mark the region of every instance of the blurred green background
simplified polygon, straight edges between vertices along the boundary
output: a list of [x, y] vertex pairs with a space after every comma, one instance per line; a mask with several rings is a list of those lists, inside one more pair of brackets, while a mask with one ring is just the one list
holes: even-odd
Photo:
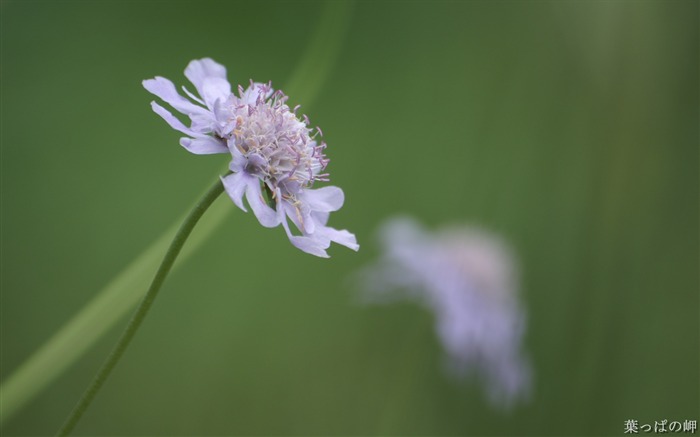
[[[698, 1], [360, 2], [354, 6], [350, 25], [331, 73], [311, 105], [302, 96], [290, 96], [326, 134], [332, 182], [346, 192], [345, 208], [331, 216], [331, 225], [355, 231], [362, 246], [359, 254], [334, 246], [328, 261], [294, 250], [281, 229], [263, 229], [252, 215], [231, 208], [225, 223], [168, 281], [135, 341], [75, 431], [86, 435], [385, 435], [622, 434], [624, 420], [698, 420], [700, 376], [698, 249]], [[152, 99], [140, 82], [158, 74], [185, 85], [184, 68], [191, 59], [209, 56], [227, 66], [231, 83], [246, 83], [251, 78], [285, 88], [318, 25], [324, 4], [311, 2], [2, 1], [2, 347], [0, 375], [3, 381], [125, 266], [189, 208], [227, 161], [226, 156], [192, 156], [178, 145], [178, 137], [148, 106]], [[462, 221], [487, 227], [509, 239], [520, 257], [522, 297], [530, 318], [525, 346], [535, 372], [533, 399], [508, 413], [490, 408], [479, 383], [455, 383], [445, 375], [430, 313], [414, 305], [359, 306], [351, 275], [379, 256], [372, 234], [382, 220], [398, 213], [411, 214], [430, 226]], [[125, 320], [2, 428], [3, 435], [42, 435], [55, 433], [117, 339]]]

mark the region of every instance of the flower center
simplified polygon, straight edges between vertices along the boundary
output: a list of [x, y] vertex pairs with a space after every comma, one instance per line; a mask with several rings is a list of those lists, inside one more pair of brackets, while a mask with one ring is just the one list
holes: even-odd
[[[327, 181], [327, 174], [320, 174], [328, 162], [323, 152], [326, 146], [324, 142], [318, 143], [315, 137], [323, 135], [319, 128], [310, 129], [307, 116], [299, 118], [296, 113], [297, 107], [292, 110], [285, 104], [287, 97], [280, 91], [272, 92], [269, 84], [254, 84], [245, 92], [239, 87], [240, 98], [236, 98], [230, 110], [235, 124], [231, 135], [236, 147], [246, 159], [245, 171], [259, 177], [273, 189], [280, 188], [283, 194], [293, 196], [301, 190], [312, 185], [315, 180]], [[256, 96], [253, 101], [251, 95]]]

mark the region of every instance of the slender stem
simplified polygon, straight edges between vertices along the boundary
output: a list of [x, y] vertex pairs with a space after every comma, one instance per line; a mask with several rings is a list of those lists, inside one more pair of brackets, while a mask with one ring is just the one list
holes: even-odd
[[188, 215], [180, 227], [170, 245], [156, 273], [146, 294], [113, 350], [77, 404], [59, 432], [58, 436], [67, 436], [74, 428], [120, 359], [139, 328], [155, 299], [172, 266], [191, 232], [204, 213], [223, 191], [223, 185], [219, 179], [215, 184], [209, 189]]

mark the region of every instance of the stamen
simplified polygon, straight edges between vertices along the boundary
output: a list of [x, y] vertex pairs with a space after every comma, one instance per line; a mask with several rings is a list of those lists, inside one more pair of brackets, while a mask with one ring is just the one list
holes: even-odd
[[[288, 98], [281, 90], [272, 91], [272, 83], [256, 84], [251, 81], [251, 88], [246, 92], [258, 92], [255, 101], [245, 105], [234, 99], [231, 107], [232, 117], [236, 117], [236, 126], [234, 130], [236, 148], [247, 158], [251, 153], [255, 153], [256, 165], [249, 166], [245, 170], [258, 176], [267, 187], [274, 192], [278, 189], [284, 194], [293, 196], [305, 188], [309, 187], [317, 180], [328, 181], [328, 173], [318, 174], [329, 163], [324, 154], [325, 143], [318, 144], [312, 137], [323, 134], [319, 127], [309, 129], [310, 121], [305, 114], [300, 118], [295, 114], [300, 105], [291, 110], [285, 103]], [[246, 91], [239, 87], [239, 94], [243, 95]], [[260, 162], [261, 158], [266, 164]], [[284, 181], [295, 183], [282, 183]]]

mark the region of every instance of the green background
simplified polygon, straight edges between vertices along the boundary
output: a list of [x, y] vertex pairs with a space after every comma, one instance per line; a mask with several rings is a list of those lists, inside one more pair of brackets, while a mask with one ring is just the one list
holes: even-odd
[[[87, 435], [260, 435], [495, 434], [621, 435], [627, 418], [641, 421], [700, 419], [698, 241], [698, 2], [606, 1], [397, 2], [356, 4], [336, 62], [313, 103], [305, 106], [304, 95], [290, 96], [326, 134], [332, 182], [346, 192], [345, 208], [331, 216], [331, 225], [355, 232], [363, 248], [357, 253], [333, 246], [330, 260], [318, 259], [292, 248], [281, 229], [263, 229], [252, 215], [231, 208], [224, 225], [169, 279], [135, 341], [75, 431]], [[2, 381], [189, 207], [228, 161], [225, 155], [194, 156], [178, 146], [178, 136], [148, 106], [152, 99], [140, 82], [158, 74], [185, 85], [184, 68], [191, 59], [209, 56], [226, 65], [232, 84], [271, 80], [284, 89], [318, 24], [324, 5], [313, 2], [2, 2], [2, 335], [1, 373]], [[456, 383], [445, 375], [430, 313], [410, 303], [365, 308], [358, 303], [353, 273], [379, 257], [373, 234], [380, 222], [398, 213], [411, 214], [431, 228], [454, 222], [478, 224], [510, 240], [520, 259], [522, 300], [529, 313], [525, 347], [536, 376], [531, 400], [506, 413], [489, 407], [479, 382]], [[115, 341], [126, 319], [2, 428], [3, 435], [42, 435], [56, 432]]]

